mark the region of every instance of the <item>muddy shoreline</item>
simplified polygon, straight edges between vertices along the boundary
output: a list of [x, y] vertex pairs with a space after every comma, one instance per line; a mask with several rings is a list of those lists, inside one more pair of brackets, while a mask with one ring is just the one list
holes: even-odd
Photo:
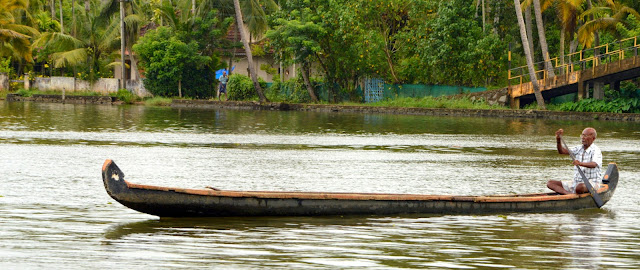
[[[515, 118], [540, 119], [571, 120], [595, 120], [640, 122], [640, 114], [591, 112], [571, 112], [512, 109], [495, 110], [485, 109], [462, 109], [428, 108], [386, 107], [322, 104], [298, 104], [274, 102], [268, 103], [261, 103], [250, 101], [224, 101], [202, 100], [182, 100], [174, 99], [169, 107], [177, 108], [220, 109], [251, 110], [307, 111], [312, 112], [331, 112], [377, 114], [391, 114], [437, 116], [472, 117]], [[32, 102], [55, 103], [88, 104], [119, 105], [123, 103], [116, 98], [107, 96], [67, 96], [63, 100], [61, 95], [35, 95], [28, 97], [12, 94], [7, 94], [6, 102]]]
[[572, 112], [529, 110], [519, 110], [507, 109], [501, 110], [426, 108], [383, 107], [321, 104], [300, 104], [278, 103], [267, 103], [261, 104], [257, 102], [220, 101], [200, 100], [173, 100], [171, 106], [175, 108], [229, 109], [250, 110], [270, 110], [293, 111], [331, 112], [354, 113], [371, 113], [440, 116], [477, 117], [512, 118], [524, 118], [545, 119], [568, 120], [596, 120], [640, 122], [640, 114], [616, 113], [588, 112]]

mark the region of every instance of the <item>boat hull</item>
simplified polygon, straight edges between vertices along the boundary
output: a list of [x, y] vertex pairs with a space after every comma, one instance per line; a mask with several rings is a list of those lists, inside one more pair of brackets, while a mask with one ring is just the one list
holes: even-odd
[[[210, 189], [185, 189], [133, 184], [124, 180], [124, 175], [113, 161], [106, 160], [103, 167], [103, 181], [108, 194], [117, 201], [130, 208], [141, 212], [162, 217], [210, 217], [233, 216], [309, 216], [332, 215], [379, 215], [383, 216], [403, 214], [474, 214], [495, 213], [567, 211], [597, 207], [590, 194], [559, 195], [548, 193], [507, 196], [459, 196], [437, 195], [357, 193], [280, 192], [260, 191], [226, 191]], [[605, 203], [611, 198], [617, 184], [618, 173], [616, 164], [610, 164], [605, 177], [608, 183], [598, 191]]]

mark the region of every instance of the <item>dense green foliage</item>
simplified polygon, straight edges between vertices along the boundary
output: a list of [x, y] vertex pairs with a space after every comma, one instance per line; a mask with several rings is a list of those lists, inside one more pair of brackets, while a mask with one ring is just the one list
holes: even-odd
[[[273, 75], [277, 75], [279, 65], [289, 68], [295, 65], [295, 73], [309, 75], [284, 82], [275, 82], [267, 92], [271, 99], [294, 102], [310, 102], [307, 85], [325, 101], [336, 102], [350, 96], [352, 100], [362, 100], [358, 91], [364, 78], [382, 78], [387, 83], [474, 86], [497, 88], [506, 86], [507, 68], [525, 65], [513, 0], [470, 1], [466, 0], [290, 0], [284, 1], [262, 0], [241, 0], [240, 4], [255, 54], [274, 59], [260, 64]], [[125, 31], [120, 34], [119, 2], [94, 0], [78, 1], [24, 0], [0, 0], [0, 69], [10, 72], [13, 80], [22, 74], [72, 76], [90, 81], [113, 76], [113, 67], [120, 58], [120, 40], [125, 39], [125, 50], [136, 52], [132, 63], [143, 73], [146, 88], [156, 96], [178, 96], [181, 87], [183, 97], [208, 98], [216, 95], [214, 71], [226, 66], [220, 56], [230, 56], [230, 49], [242, 46], [237, 38], [226, 38], [235, 20], [234, 4], [228, 0], [178, 0], [174, 1], [134, 0], [125, 2]], [[632, 9], [640, 9], [640, 2], [632, 0], [579, 0], [575, 1], [543, 1], [542, 17], [551, 58], [622, 39], [640, 35], [639, 15]], [[562, 107], [573, 110], [613, 110], [634, 111], [637, 97], [608, 91], [604, 102], [584, 101]], [[253, 87], [247, 83], [246, 78], [236, 77], [229, 84], [229, 96], [233, 99], [255, 99]], [[535, 21], [532, 21], [531, 43], [534, 50], [534, 63], [542, 60]], [[512, 62], [507, 59], [510, 43], [512, 50]], [[629, 87], [636, 89], [640, 83], [636, 80]], [[525, 7], [532, 1], [521, 0]]]
[[[281, 102], [302, 103], [308, 103], [312, 101], [307, 91], [305, 84], [301, 75], [299, 75], [295, 78], [292, 78], [284, 82], [277, 80], [269, 87], [265, 93], [270, 100], [275, 101]], [[317, 94], [318, 92], [318, 86], [322, 83], [319, 78], [312, 78], [311, 82], [314, 89]]]
[[198, 54], [198, 47], [197, 43], [193, 41], [188, 44], [178, 39], [175, 32], [171, 29], [167, 27], [160, 27], [148, 33], [133, 47], [141, 61], [141, 65], [146, 71], [145, 86], [153, 95], [168, 96], [178, 96], [179, 82], [183, 90], [183, 96], [194, 97], [203, 97], [210, 96], [212, 89], [211, 84], [206, 80], [213, 76], [212, 72], [206, 67], [212, 59]]
[[228, 94], [230, 100], [240, 100], [253, 98], [256, 97], [253, 84], [251, 80], [248, 76], [239, 74], [232, 74], [229, 79], [227, 86], [227, 90]]
[[605, 100], [585, 99], [575, 102], [570, 102], [564, 103], [558, 106], [558, 110], [567, 111], [590, 112], [600, 112], [623, 113], [640, 113], [640, 91], [634, 83], [628, 82], [624, 82], [621, 86], [620, 92], [610, 89], [605, 90]]

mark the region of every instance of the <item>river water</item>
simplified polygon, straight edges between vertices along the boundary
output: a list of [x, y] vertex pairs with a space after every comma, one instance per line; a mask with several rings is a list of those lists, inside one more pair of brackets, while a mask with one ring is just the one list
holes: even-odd
[[[640, 269], [640, 193], [637, 188], [640, 177], [640, 124], [623, 122], [439, 117], [397, 115], [181, 109], [146, 107], [2, 102], [0, 106], [0, 269], [175, 268], [301, 268], [305, 269], [348, 268], [448, 268], [471, 269], [496, 268], [538, 269], [543, 268]], [[573, 172], [568, 157], [556, 154], [554, 131], [564, 127], [569, 145], [579, 144], [579, 134], [586, 125], [598, 129], [597, 143], [604, 152], [604, 163], [617, 162], [621, 178], [614, 198], [601, 209], [570, 212], [486, 215], [436, 215], [231, 218], [187, 219], [162, 219], [128, 209], [109, 197], [103, 187], [100, 170], [105, 159], [113, 159], [126, 174], [126, 179], [135, 183], [191, 188], [215, 187], [232, 190], [275, 190], [479, 195], [545, 192], [547, 179], [568, 180]]]

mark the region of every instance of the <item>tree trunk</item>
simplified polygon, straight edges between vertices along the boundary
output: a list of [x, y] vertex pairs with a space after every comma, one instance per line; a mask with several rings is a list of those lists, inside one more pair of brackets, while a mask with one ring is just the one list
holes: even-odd
[[483, 34], [485, 31], [486, 25], [485, 27], [486, 22], [485, 7], [485, 0], [482, 0], [482, 24]]
[[525, 10], [525, 16], [526, 32], [529, 43], [530, 44], [527, 44], [531, 53], [531, 56], [535, 64], [535, 52], [533, 44], [533, 28], [532, 30], [533, 25], [531, 13], [531, 9], [532, 8], [528, 7]]
[[55, 17], [55, 0], [50, 0], [50, 9], [52, 21]]
[[549, 55], [545, 32], [541, 12], [540, 0], [533, 0], [534, 10], [536, 19], [536, 23], [539, 37], [539, 40], [544, 61], [544, 65], [547, 72], [549, 78], [555, 77], [555, 74], [554, 70], [553, 65], [550, 60]]
[[72, 36], [75, 37], [76, 37], [76, 24], [75, 7], [75, 0], [72, 0], [72, 9], [71, 7], [72, 15]]
[[[229, 60], [228, 69], [228, 73], [227, 71], [228, 76], [231, 76], [232, 72], [233, 65], [233, 61], [235, 56], [235, 47], [232, 47], [231, 50], [231, 54]], [[236, 39], [236, 35], [233, 35], [233, 42], [235, 45]], [[236, 30], [239, 34], [239, 31], [236, 23]]]
[[559, 71], [563, 74], [568, 71], [565, 66], [564, 68], [565, 62], [565, 42], [566, 36], [565, 38], [565, 33], [564, 29], [561, 29], [560, 34], [559, 55], [560, 59], [560, 63], [563, 67], [563, 69]]
[[[496, 6], [495, 10], [493, 10], [493, 33], [497, 35], [498, 35], [498, 25], [500, 25], [500, 5]], [[490, 1], [489, 3], [491, 3]]]
[[62, 0], [59, 0], [60, 19], [61, 30], [60, 30], [62, 34], [64, 34], [64, 30], [63, 17], [63, 13]]
[[387, 62], [389, 66], [392, 77], [394, 81], [394, 83], [399, 84], [400, 82], [395, 72], [392, 56], [387, 46], [386, 45], [384, 51], [386, 56]]
[[521, 8], [519, 0], [514, 0], [515, 7], [516, 11], [516, 15], [518, 20], [523, 47], [527, 61], [527, 64], [536, 99], [539, 108], [546, 110], [546, 107], [538, 83], [535, 73], [535, 70], [533, 64], [533, 59], [531, 53], [530, 47], [528, 45], [529, 43], [527, 35], [525, 23], [523, 17]]
[[250, 74], [255, 88], [261, 102], [268, 102], [268, 100], [262, 91], [258, 81], [256, 73], [254, 69], [254, 64], [251, 49], [248, 41], [244, 31], [242, 15], [240, 7], [239, 0], [233, 0], [236, 17], [236, 21], [238, 25], [238, 29], [244, 46], [247, 57]]
[[318, 99], [314, 92], [314, 90], [312, 86], [309, 78], [310, 68], [309, 63], [302, 63], [302, 69], [301, 74], [305, 83], [308, 92], [312, 100], [312, 102], [317, 103]]

